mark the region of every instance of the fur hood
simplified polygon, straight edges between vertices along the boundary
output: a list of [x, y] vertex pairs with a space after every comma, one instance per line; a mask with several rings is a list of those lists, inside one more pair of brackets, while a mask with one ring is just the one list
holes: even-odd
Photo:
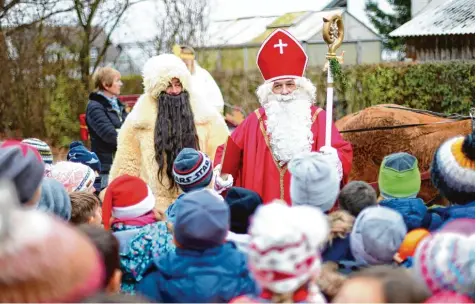
[[172, 54], [163, 54], [149, 59], [144, 66], [143, 71], [143, 76], [144, 94], [140, 96], [128, 118], [132, 120], [135, 127], [140, 128], [154, 128], [158, 110], [157, 103], [158, 97], [160, 93], [166, 90], [170, 82], [174, 78], [178, 78], [182, 84], [184, 90], [189, 92], [191, 106], [196, 124], [204, 124], [211, 120], [216, 118], [219, 113], [205, 102], [201, 99], [200, 95], [195, 93], [195, 90], [201, 88], [193, 88], [191, 81], [191, 75], [184, 62], [179, 58]]

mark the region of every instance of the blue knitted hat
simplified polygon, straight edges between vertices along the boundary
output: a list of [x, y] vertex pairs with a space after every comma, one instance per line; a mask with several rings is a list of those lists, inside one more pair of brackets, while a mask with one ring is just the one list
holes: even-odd
[[431, 179], [433, 184], [443, 196], [447, 198], [451, 203], [460, 204], [465, 204], [474, 201], [475, 195], [475, 143], [474, 134], [472, 133], [464, 137], [462, 136], [455, 137], [448, 140], [439, 147], [434, 156], [431, 168]]
[[99, 159], [95, 153], [87, 150], [83, 143], [78, 141], [73, 141], [69, 147], [70, 149], [67, 155], [67, 160], [72, 162], [81, 163], [89, 167], [95, 171], [101, 172], [101, 163]]
[[212, 163], [206, 154], [191, 148], [183, 148], [174, 160], [173, 173], [175, 181], [185, 193], [194, 190], [206, 187], [210, 184], [213, 176]]
[[263, 203], [261, 198], [258, 193], [251, 190], [239, 187], [231, 187], [227, 192], [225, 199], [230, 208], [231, 217], [230, 222], [230, 230], [235, 233], [243, 234], [247, 233], [250, 222], [250, 218], [258, 207], [260, 205]]
[[64, 187], [61, 183], [51, 178], [43, 178], [42, 185], [41, 198], [37, 207], [37, 210], [43, 211], [47, 213], [56, 215], [66, 221], [69, 221], [71, 217], [71, 202], [68, 193]]
[[181, 197], [180, 203], [176, 208], [176, 218], [174, 226], [174, 236], [177, 242], [184, 248], [196, 250], [203, 250], [218, 246], [224, 243], [228, 232], [230, 213], [229, 208], [223, 198], [210, 189], [204, 189], [187, 193]]

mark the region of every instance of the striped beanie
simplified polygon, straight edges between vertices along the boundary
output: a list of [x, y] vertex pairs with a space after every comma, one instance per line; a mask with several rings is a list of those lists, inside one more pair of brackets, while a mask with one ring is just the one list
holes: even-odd
[[472, 133], [464, 137], [462, 136], [451, 138], [442, 144], [435, 153], [431, 167], [431, 179], [433, 184], [439, 191], [443, 195], [452, 203], [459, 204], [465, 204], [474, 201], [475, 195], [475, 143], [474, 134]]
[[212, 163], [206, 154], [191, 148], [183, 148], [175, 159], [173, 167], [173, 173], [175, 181], [185, 193], [194, 190], [206, 187], [210, 184], [213, 176]]
[[27, 144], [32, 147], [33, 147], [38, 150], [44, 163], [48, 164], [52, 164], [53, 162], [53, 155], [50, 147], [49, 147], [47, 143], [39, 139], [33, 138], [30, 138], [22, 140], [23, 143]]
[[104, 275], [104, 265], [100, 255], [96, 248], [87, 237], [63, 221], [36, 210], [19, 207], [14, 188], [9, 182], [2, 181], [0, 187], [0, 302], [5, 303], [76, 303], [98, 292], [102, 287]]
[[441, 231], [423, 239], [419, 244], [415, 253], [414, 258], [413, 270], [415, 277], [423, 282], [428, 289], [434, 294], [445, 290], [457, 292], [459, 294], [467, 296], [474, 300], [475, 290], [475, 234], [467, 235], [455, 232], [449, 232]]

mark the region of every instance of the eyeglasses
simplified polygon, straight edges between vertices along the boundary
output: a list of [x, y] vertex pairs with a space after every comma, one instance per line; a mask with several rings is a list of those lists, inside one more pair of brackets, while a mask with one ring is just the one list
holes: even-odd
[[291, 83], [278, 83], [274, 84], [272, 88], [272, 92], [276, 94], [283, 94], [281, 93], [286, 92], [290, 93], [293, 92], [296, 88], [296, 84], [293, 82], [289, 82]]

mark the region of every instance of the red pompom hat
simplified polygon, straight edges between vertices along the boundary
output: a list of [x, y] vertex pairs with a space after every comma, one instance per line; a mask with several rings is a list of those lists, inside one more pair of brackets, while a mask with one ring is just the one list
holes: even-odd
[[139, 217], [153, 210], [155, 206], [155, 198], [151, 190], [143, 180], [137, 177], [126, 175], [122, 175], [111, 182], [106, 191], [102, 207], [104, 228], [109, 231], [110, 227], [110, 222], [111, 216], [118, 219], [129, 219]]

